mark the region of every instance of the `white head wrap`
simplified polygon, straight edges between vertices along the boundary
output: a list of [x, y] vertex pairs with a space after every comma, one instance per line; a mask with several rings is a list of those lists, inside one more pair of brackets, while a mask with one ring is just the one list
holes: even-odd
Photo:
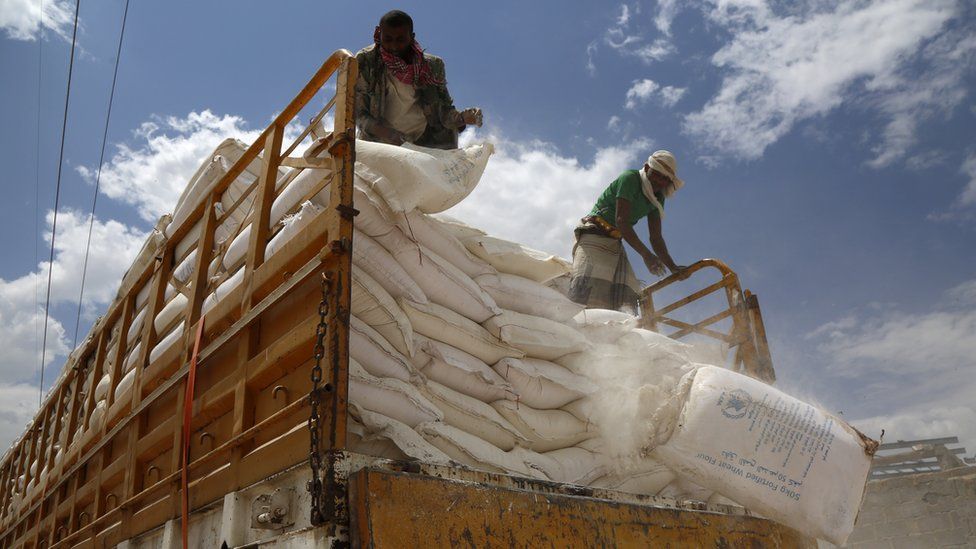
[[[681, 179], [677, 177], [677, 167], [675, 158], [671, 152], [664, 150], [658, 150], [651, 154], [646, 163], [654, 170], [669, 178], [672, 182], [663, 192], [665, 197], [669, 198], [679, 189], [685, 184]], [[642, 182], [642, 190], [645, 196], [658, 210], [662, 219], [664, 218], [664, 211], [663, 207], [654, 195], [653, 187], [643, 167], [639, 171]]]

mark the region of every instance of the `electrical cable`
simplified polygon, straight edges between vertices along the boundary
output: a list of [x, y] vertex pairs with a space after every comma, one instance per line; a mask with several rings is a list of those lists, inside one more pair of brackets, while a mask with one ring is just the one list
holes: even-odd
[[110, 94], [107, 112], [103, 132], [100, 155], [96, 175], [93, 200], [91, 210], [89, 228], [78, 303], [78, 307], [72, 349], [76, 348], [79, 328], [87, 271], [94, 222], [102, 168], [107, 140], [107, 134], [109, 127], [116, 86], [118, 70], [126, 23], [129, 4], [129, 0], [126, 0], [124, 9]]
[[43, 328], [43, 334], [41, 356], [39, 388], [39, 407], [42, 403], [43, 395], [44, 364], [46, 357], [46, 344], [48, 329], [48, 322], [50, 311], [50, 295], [51, 291], [57, 220], [59, 202], [65, 138], [73, 68], [78, 25], [78, 18], [80, 7], [80, 0], [76, 0], [76, 5], [67, 79], [64, 111], [62, 127], [58, 169], [56, 182], [55, 203], [54, 207], [47, 287], [45, 303], [45, 318]]

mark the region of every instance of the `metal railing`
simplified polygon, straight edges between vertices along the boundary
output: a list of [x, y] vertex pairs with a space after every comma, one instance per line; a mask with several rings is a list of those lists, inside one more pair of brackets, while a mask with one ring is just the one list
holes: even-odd
[[[315, 325], [299, 311], [282, 321], [261, 323], [270, 314], [280, 314], [282, 301], [317, 284], [325, 273], [333, 280], [328, 325], [331, 357], [324, 376], [329, 389], [324, 397], [326, 440], [331, 448], [345, 448], [349, 314], [355, 145], [354, 86], [359, 71], [354, 56], [344, 49], [332, 54], [286, 107], [215, 184], [197, 200], [192, 212], [155, 249], [140, 273], [129, 273], [118, 298], [93, 328], [88, 340], [74, 352], [29, 429], [0, 461], [0, 547], [110, 546], [180, 517], [181, 479], [184, 467], [190, 477], [189, 504], [194, 510], [246, 485], [308, 459], [309, 433], [295, 429], [308, 423], [308, 398], [297, 398], [288, 405], [262, 406], [283, 390], [307, 394], [310, 385], [303, 367], [311, 360]], [[264, 251], [276, 228], [271, 221], [272, 204], [282, 188], [278, 168], [285, 166], [293, 177], [307, 168], [328, 168], [312, 190], [327, 197], [321, 212], [269, 258]], [[250, 225], [242, 282], [203, 315], [203, 303], [216, 286], [209, 265], [224, 252], [215, 244], [215, 231], [248, 198], [250, 211], [237, 229]], [[150, 353], [164, 334], [157, 333], [154, 320], [165, 304], [167, 286], [174, 286], [174, 263], [190, 254], [175, 255], [178, 243], [195, 238], [195, 270], [180, 290], [187, 297], [180, 340], [158, 357]], [[337, 90], [294, 142], [282, 148], [286, 129], [334, 76]], [[317, 141], [319, 158], [288, 157], [330, 110], [334, 110], [334, 130]], [[260, 176], [232, 206], [217, 208], [225, 192], [253, 162], [260, 163]], [[111, 373], [103, 420], [90, 426], [96, 383]], [[186, 393], [194, 339], [199, 330], [202, 341], [196, 361], [202, 366], [196, 393]], [[181, 464], [186, 429], [181, 418], [185, 398], [192, 398], [190, 461]], [[130, 389], [115, 393], [130, 359], [134, 373]], [[143, 321], [130, 345], [127, 335], [141, 306]], [[148, 297], [139, 302], [139, 292], [148, 287]], [[59, 459], [56, 441], [65, 438]]]
[[[645, 288], [641, 293], [640, 302], [642, 327], [664, 333], [673, 339], [681, 339], [694, 334], [720, 342], [734, 352], [732, 364], [733, 369], [769, 383], [775, 382], [775, 376], [763, 322], [757, 297], [748, 290], [742, 290], [737, 274], [721, 261], [714, 259], [702, 259], [681, 272], [671, 275]], [[720, 274], [719, 280], [667, 305], [659, 306], [655, 301], [655, 295], [674, 284], [691, 278], [704, 270], [714, 270]], [[723, 292], [726, 299], [725, 308], [697, 322], [685, 322], [674, 317], [674, 313], [717, 292]], [[723, 331], [714, 326], [726, 319], [731, 319], [730, 329]], [[665, 327], [672, 328], [670, 332], [664, 332]]]

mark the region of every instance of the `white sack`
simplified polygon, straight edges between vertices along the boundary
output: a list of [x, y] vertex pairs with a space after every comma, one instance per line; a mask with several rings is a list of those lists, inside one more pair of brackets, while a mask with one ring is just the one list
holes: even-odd
[[185, 321], [181, 321], [178, 325], [173, 328], [165, 337], [156, 344], [150, 353], [149, 360], [149, 364], [153, 363], [161, 356], [165, 353], [182, 339]]
[[523, 435], [530, 441], [528, 448], [538, 452], [546, 452], [574, 445], [595, 435], [595, 430], [569, 413], [562, 410], [537, 410], [515, 402], [503, 400], [495, 402], [491, 405]]
[[589, 485], [592, 480], [602, 476], [606, 471], [606, 466], [602, 464], [600, 456], [582, 448], [576, 447], [570, 447], [544, 453], [540, 453], [523, 448], [515, 448], [510, 453], [519, 456], [528, 467], [541, 471], [551, 480], [555, 482], [583, 485]]
[[595, 343], [614, 343], [621, 337], [637, 327], [637, 318], [630, 314], [614, 310], [594, 309], [583, 309], [573, 319], [573, 323], [579, 330], [583, 332], [589, 341]]
[[349, 359], [349, 401], [365, 409], [373, 411], [394, 419], [413, 427], [424, 422], [443, 419], [443, 414], [412, 385], [393, 378], [378, 378], [370, 374], [354, 359]]
[[213, 292], [207, 296], [201, 308], [201, 315], [204, 315], [212, 309], [221, 301], [237, 289], [243, 281], [245, 269], [241, 266], [236, 272], [215, 288]]
[[421, 436], [407, 425], [392, 418], [367, 410], [355, 405], [350, 405], [350, 414], [361, 422], [367, 434], [364, 440], [376, 437], [381, 437], [389, 440], [408, 458], [426, 463], [445, 465], [450, 465], [450, 458], [441, 451], [429, 443]]
[[501, 312], [491, 297], [467, 275], [423, 246], [411, 249], [402, 248], [394, 254], [395, 258], [414, 279], [425, 292], [430, 300], [479, 323]]
[[501, 360], [492, 367], [499, 375], [510, 383], [519, 397], [519, 402], [538, 409], [550, 409], [559, 408], [571, 402], [596, 391], [597, 386], [585, 377], [578, 375], [555, 363], [539, 359], [527, 358], [519, 359], [507, 358]]
[[165, 329], [178, 317], [184, 314], [189, 299], [182, 293], [178, 293], [168, 302], [156, 316], [154, 322], [154, 327], [157, 333], [161, 333]]
[[520, 276], [504, 273], [479, 275], [474, 281], [493, 298], [498, 306], [510, 310], [529, 315], [542, 317], [559, 322], [565, 322], [572, 318], [583, 310], [584, 306], [571, 301], [564, 295], [555, 290], [533, 280]]
[[510, 384], [485, 363], [476, 357], [444, 343], [415, 335], [415, 339], [420, 341], [420, 349], [431, 358], [422, 368], [422, 372], [430, 379], [483, 402], [491, 402], [501, 399], [515, 400], [517, 395]]
[[723, 368], [706, 366], [688, 374], [682, 381], [682, 402], [674, 431], [665, 443], [654, 448], [654, 456], [682, 475], [706, 488], [723, 493], [757, 513], [796, 529], [802, 533], [843, 545], [852, 530], [861, 502], [872, 459], [865, 447], [873, 443], [842, 421], [759, 381]]
[[349, 338], [350, 356], [360, 364], [369, 373], [380, 378], [394, 378], [409, 383], [417, 374], [413, 366], [407, 358], [393, 347], [382, 335], [367, 324], [355, 316], [350, 315]]
[[518, 474], [524, 476], [539, 478], [545, 478], [542, 474], [531, 470], [517, 457], [507, 453], [487, 442], [473, 435], [441, 422], [432, 422], [420, 425], [416, 429], [426, 440], [455, 460], [476, 469], [505, 474]]
[[442, 222], [416, 209], [397, 216], [397, 225], [409, 238], [422, 244], [427, 248], [469, 276], [474, 277], [481, 275], [496, 273], [497, 271], [484, 261], [472, 255], [459, 240], [448, 230], [444, 226]]
[[703, 487], [679, 477], [675, 477], [675, 479], [657, 493], [662, 497], [668, 497], [680, 501], [688, 501], [707, 502], [716, 492]]
[[517, 444], [524, 444], [528, 442], [509, 421], [505, 419], [491, 406], [473, 398], [452, 390], [436, 382], [429, 381], [425, 389], [425, 393], [444, 415], [444, 422], [466, 432], [474, 435], [504, 450], [509, 450]]
[[403, 354], [409, 356], [413, 354], [413, 329], [410, 321], [394, 300], [375, 279], [354, 266], [352, 271], [351, 304], [351, 312], [382, 335], [397, 350]]
[[128, 394], [132, 387], [135, 377], [136, 370], [131, 370], [122, 377], [114, 392], [114, 400], [116, 402], [128, 397]]
[[377, 238], [386, 234], [396, 228], [394, 221], [395, 215], [376, 193], [370, 189], [360, 178], [356, 177], [354, 181], [354, 190], [353, 194], [354, 206], [360, 213], [354, 217], [354, 225], [356, 229], [373, 238]]
[[351, 417], [347, 423], [347, 437], [346, 446], [349, 451], [364, 455], [394, 460], [409, 460], [410, 458], [399, 448], [395, 442], [383, 435], [369, 433], [366, 428]]
[[489, 319], [482, 324], [490, 333], [506, 343], [525, 352], [528, 356], [548, 360], [554, 360], [564, 355], [586, 349], [586, 340], [578, 331], [563, 324], [544, 318], [505, 310], [500, 314]]
[[141, 335], [142, 331], [143, 322], [149, 308], [144, 306], [136, 315], [132, 320], [127, 331], [126, 344], [130, 345]]
[[97, 402], [105, 399], [111, 386], [111, 373], [106, 373], [98, 382], [95, 388], [93, 399]]
[[485, 143], [452, 150], [431, 149], [407, 143], [401, 146], [357, 140], [356, 144], [357, 174], [382, 196], [387, 204], [396, 211], [406, 212], [416, 208], [428, 213], [441, 212], [459, 203], [475, 188], [493, 151], [493, 145]]
[[487, 363], [492, 364], [505, 357], [521, 358], [524, 353], [503, 343], [481, 326], [459, 314], [434, 303], [418, 304], [400, 300], [400, 305], [415, 330], [428, 338], [443, 342], [474, 356]]
[[570, 272], [572, 264], [566, 260], [559, 257], [523, 246], [517, 243], [486, 235], [481, 235], [468, 238], [462, 241], [471, 253], [487, 262], [498, 271], [521, 276], [539, 282], [543, 282]]
[[305, 201], [297, 212], [282, 219], [283, 228], [267, 243], [265, 250], [265, 260], [275, 255], [284, 245], [295, 237], [301, 230], [310, 225], [315, 218], [323, 211], [323, 208], [311, 202]]
[[618, 473], [612, 473], [601, 477], [591, 482], [590, 486], [643, 495], [667, 495], [660, 492], [675, 480], [676, 476], [669, 468], [659, 462], [649, 459], [640, 470]]
[[406, 298], [418, 303], [428, 303], [428, 298], [424, 292], [391, 254], [372, 238], [358, 230], [354, 230], [353, 245], [353, 263], [376, 280], [394, 298]]
[[422, 245], [415, 243], [406, 237], [400, 229], [395, 228], [388, 233], [375, 239], [391, 253], [396, 260], [425, 293], [428, 299], [477, 322], [482, 322], [486, 319], [500, 312], [493, 299], [466, 274]]
[[140, 340], [135, 346], [131, 348], [123, 361], [122, 368], [122, 372], [127, 372], [133, 369], [140, 356], [143, 342]]

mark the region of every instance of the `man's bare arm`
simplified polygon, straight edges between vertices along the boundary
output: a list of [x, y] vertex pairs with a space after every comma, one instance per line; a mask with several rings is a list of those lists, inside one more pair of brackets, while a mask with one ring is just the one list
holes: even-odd
[[668, 251], [667, 246], [662, 233], [662, 223], [660, 217], [655, 215], [648, 215], [647, 219], [649, 240], [654, 251], [667, 268], [673, 273], [686, 268], [676, 264], [671, 257]]
[[652, 274], [660, 275], [664, 274], [664, 265], [659, 258], [652, 253], [639, 238], [629, 222], [630, 210], [630, 202], [619, 197], [616, 201], [616, 213], [615, 226], [621, 233], [622, 238], [641, 256], [644, 261], [645, 265]]

